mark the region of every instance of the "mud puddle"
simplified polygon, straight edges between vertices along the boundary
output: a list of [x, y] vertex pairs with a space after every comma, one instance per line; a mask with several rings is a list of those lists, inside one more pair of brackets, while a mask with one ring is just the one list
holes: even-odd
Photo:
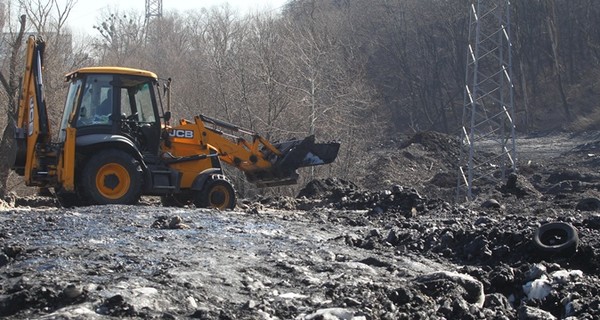
[[[455, 268], [422, 257], [413, 259], [388, 253], [381, 254], [346, 244], [348, 235], [368, 233], [364, 227], [339, 227], [331, 223], [315, 224], [305, 213], [270, 210], [255, 216], [239, 212], [219, 212], [201, 209], [182, 209], [136, 206], [104, 206], [59, 210], [11, 210], [0, 213], [0, 234], [4, 248], [13, 248], [1, 269], [3, 295], [0, 300], [0, 312], [9, 318], [37, 317], [56, 318], [100, 318], [107, 315], [149, 318], [246, 318], [269, 317], [288, 318], [307, 316], [317, 312], [344, 312], [359, 316], [364, 312], [356, 303], [345, 303], [332, 300], [328, 292], [342, 283], [358, 288], [375, 284], [401, 286], [407, 275], [412, 277], [437, 270]], [[178, 224], [160, 225], [160, 220], [176, 220]]]

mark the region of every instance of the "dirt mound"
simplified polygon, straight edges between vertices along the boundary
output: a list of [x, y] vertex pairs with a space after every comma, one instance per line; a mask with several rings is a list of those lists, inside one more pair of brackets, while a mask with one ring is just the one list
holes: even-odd
[[341, 195], [349, 194], [358, 191], [360, 188], [350, 181], [336, 178], [328, 178], [324, 179], [316, 179], [311, 181], [303, 188], [299, 191], [298, 198], [304, 197], [310, 199], [324, 198], [341, 199]]
[[516, 196], [517, 198], [530, 197], [538, 199], [542, 197], [542, 195], [532, 184], [526, 177], [513, 173], [508, 176], [506, 183], [499, 188], [502, 193]]
[[433, 131], [426, 131], [417, 133], [404, 142], [400, 143], [400, 148], [404, 149], [416, 144], [420, 145], [424, 150], [438, 154], [445, 158], [457, 156], [460, 149], [460, 142], [456, 137]]
[[438, 197], [452, 202], [456, 194], [454, 190], [456, 186], [458, 166], [460, 154], [460, 143], [456, 137], [436, 132], [421, 132], [408, 137], [401, 142], [375, 150], [371, 153], [368, 162], [369, 173], [356, 181], [361, 185], [370, 190], [389, 189], [395, 185], [410, 186], [422, 194], [432, 197]]
[[[316, 208], [332, 208], [340, 210], [366, 210], [372, 214], [397, 213], [407, 216], [424, 213], [435, 208], [439, 208], [449, 205], [440, 199], [429, 199], [423, 196], [415, 189], [398, 185], [394, 185], [388, 190], [370, 191], [359, 188], [354, 183], [344, 180], [327, 178], [329, 179], [318, 179], [309, 182], [306, 187], [301, 190], [295, 201], [296, 206], [295, 209], [306, 210], [310, 210]], [[280, 202], [274, 200], [269, 202], [262, 202], [262, 204], [277, 209]]]

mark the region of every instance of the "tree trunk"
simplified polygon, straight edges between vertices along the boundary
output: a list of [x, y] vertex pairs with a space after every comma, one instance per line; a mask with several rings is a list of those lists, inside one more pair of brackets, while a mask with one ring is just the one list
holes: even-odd
[[16, 72], [18, 55], [23, 42], [26, 20], [25, 15], [20, 16], [20, 30], [11, 46], [12, 51], [10, 56], [9, 75], [8, 81], [2, 73], [0, 76], [2, 86], [8, 97], [8, 105], [6, 111], [8, 116], [7, 123], [0, 141], [0, 172], [0, 198], [5, 198], [7, 191], [7, 180], [10, 174], [10, 169], [14, 162], [14, 157], [16, 153], [16, 145], [14, 141], [14, 128], [18, 99], [17, 99], [19, 84], [18, 77]]
[[6, 151], [0, 153], [0, 197], [5, 198], [7, 194], [10, 190], [8, 190], [8, 180], [10, 173], [11, 167], [14, 163], [16, 150], [16, 146], [14, 142], [14, 123], [9, 119], [7, 126], [4, 129], [2, 137], [0, 141], [0, 150]]
[[557, 20], [556, 15], [556, 8], [554, 0], [549, 1], [550, 9], [549, 7], [550, 14], [547, 18], [548, 33], [550, 37], [552, 48], [553, 59], [555, 72], [557, 77], [557, 84], [561, 99], [563, 109], [565, 113], [566, 119], [569, 123], [571, 121], [572, 115], [571, 117], [570, 107], [568, 103], [561, 74], [561, 67], [559, 51], [559, 36], [558, 31], [556, 25]]

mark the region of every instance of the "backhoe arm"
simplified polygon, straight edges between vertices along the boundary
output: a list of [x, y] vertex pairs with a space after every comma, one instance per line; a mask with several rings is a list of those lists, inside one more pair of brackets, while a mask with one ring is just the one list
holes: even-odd
[[[200, 142], [204, 145], [210, 144], [218, 149], [220, 153], [220, 159], [227, 164], [237, 167], [244, 172], [270, 168], [272, 165], [262, 154], [261, 149], [266, 150], [278, 156], [282, 155], [280, 151], [264, 138], [254, 132], [220, 120], [201, 115], [195, 119], [196, 123], [201, 129], [202, 134]], [[248, 141], [244, 138], [226, 133], [217, 129], [216, 128], [223, 128], [235, 133], [242, 133], [252, 137], [252, 142]], [[205, 124], [212, 124], [215, 128], [208, 128]]]
[[43, 146], [49, 145], [51, 139], [50, 130], [43, 90], [42, 72], [43, 66], [43, 58], [45, 46], [44, 41], [33, 36], [30, 36], [27, 41], [27, 48], [25, 66], [25, 71], [23, 77], [22, 90], [18, 107], [18, 116], [15, 131], [15, 138], [17, 142], [17, 154], [13, 168], [18, 173], [24, 176], [27, 185], [44, 185], [43, 179], [38, 179], [39, 177], [48, 175], [48, 169], [46, 164], [40, 161], [41, 157], [40, 153], [44, 153], [46, 151]]
[[[203, 147], [211, 146], [219, 150], [219, 156], [222, 161], [243, 171], [249, 181], [260, 187], [295, 184], [298, 178], [297, 169], [301, 167], [313, 166], [331, 163], [337, 156], [340, 144], [336, 142], [326, 143], [314, 143], [314, 135], [300, 140], [294, 140], [273, 144], [255, 132], [223, 121], [205, 116], [200, 115], [195, 118], [195, 123], [200, 133], [200, 142]], [[251, 137], [251, 141], [235, 135], [241, 133]], [[229, 130], [232, 134], [226, 133], [222, 130]], [[211, 129], [206, 125], [212, 125]]]

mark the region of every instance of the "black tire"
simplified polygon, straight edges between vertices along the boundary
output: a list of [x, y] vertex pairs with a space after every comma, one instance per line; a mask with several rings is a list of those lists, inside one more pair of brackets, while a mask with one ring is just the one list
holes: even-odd
[[143, 176], [141, 168], [138, 162], [129, 154], [123, 151], [115, 149], [107, 149], [91, 157], [85, 165], [81, 175], [81, 181], [80, 186], [83, 197], [91, 204], [136, 204], [141, 194], [143, 183]]
[[534, 234], [534, 244], [541, 251], [545, 253], [566, 254], [575, 252], [579, 243], [579, 238], [576, 230], [571, 224], [560, 222], [554, 222], [550, 223], [547, 223], [539, 227]]
[[206, 182], [201, 192], [197, 196], [195, 203], [195, 205], [199, 207], [219, 209], [219, 210], [234, 209], [236, 205], [236, 197], [233, 185], [222, 175], [211, 175]]
[[192, 196], [187, 193], [181, 193], [177, 194], [173, 194], [161, 196], [161, 204], [166, 207], [184, 207], [193, 203], [193, 199]]

